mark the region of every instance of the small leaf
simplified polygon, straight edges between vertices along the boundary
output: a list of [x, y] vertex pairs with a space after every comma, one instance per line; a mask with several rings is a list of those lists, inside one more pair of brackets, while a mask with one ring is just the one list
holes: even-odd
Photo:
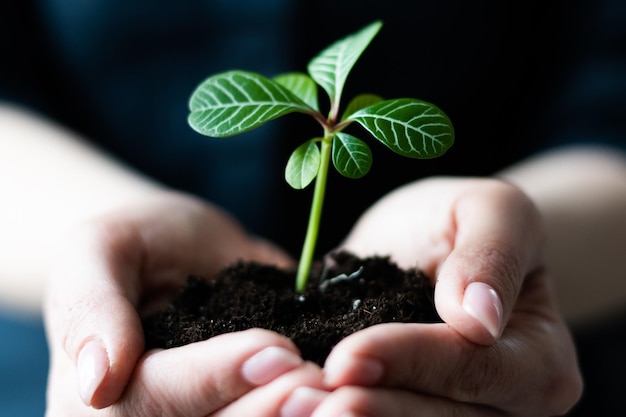
[[190, 112], [188, 120], [192, 128], [203, 135], [215, 137], [226, 137], [245, 132], [255, 128], [271, 120], [292, 112], [311, 112], [311, 108], [283, 86], [258, 74], [242, 71], [230, 71], [215, 75], [205, 80], [193, 93], [189, 104]]
[[361, 109], [373, 104], [383, 101], [383, 98], [377, 95], [371, 94], [362, 94], [355, 97], [351, 100], [343, 114], [342, 121], [348, 119], [350, 115]]
[[273, 80], [289, 90], [301, 100], [313, 109], [319, 111], [318, 98], [317, 85], [307, 74], [294, 72], [296, 73], [291, 73], [281, 74], [273, 78]]
[[288, 161], [285, 171], [285, 178], [289, 185], [296, 189], [303, 189], [313, 181], [318, 173], [321, 160], [320, 150], [315, 140], [309, 140], [297, 148], [291, 155]]
[[405, 98], [383, 101], [362, 109], [352, 115], [350, 119], [358, 122], [375, 137], [395, 152], [401, 155], [416, 158], [432, 158], [440, 156], [446, 152], [454, 142], [454, 131], [452, 123], [446, 114], [435, 105], [416, 99]]
[[344, 176], [349, 178], [356, 179], [362, 177], [368, 173], [372, 164], [372, 154], [368, 145], [360, 139], [346, 133], [338, 132], [335, 136], [333, 141], [332, 156], [333, 163], [338, 172]]
[[335, 42], [321, 52], [308, 63], [308, 71], [311, 76], [327, 93], [333, 103], [339, 103], [345, 82], [350, 71], [362, 53], [376, 35], [382, 26], [382, 22], [376, 21], [358, 31], [340, 40]]

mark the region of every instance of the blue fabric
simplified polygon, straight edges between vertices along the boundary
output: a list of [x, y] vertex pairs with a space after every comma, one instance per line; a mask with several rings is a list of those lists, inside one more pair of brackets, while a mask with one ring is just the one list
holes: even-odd
[[0, 310], [0, 416], [13, 417], [43, 417], [45, 410], [45, 392], [48, 363], [48, 353], [43, 326], [40, 319], [18, 316]]

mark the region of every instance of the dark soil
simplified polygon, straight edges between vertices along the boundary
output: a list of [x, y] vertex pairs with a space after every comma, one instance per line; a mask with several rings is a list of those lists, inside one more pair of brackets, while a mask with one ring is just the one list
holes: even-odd
[[[321, 277], [327, 288], [320, 290], [320, 279], [312, 279], [303, 295], [294, 292], [295, 273], [256, 263], [240, 262], [226, 269], [211, 282], [198, 277], [190, 277], [178, 296], [165, 308], [144, 320], [144, 326], [147, 348], [171, 348], [207, 339], [220, 334], [258, 327], [272, 330], [291, 338], [301, 351], [302, 357], [322, 365], [330, 351], [341, 339], [361, 329], [384, 322], [442, 322], [434, 308], [432, 284], [420, 270], [402, 270], [385, 257], [358, 258], [346, 252], [339, 252], [330, 257], [322, 272], [319, 265], [312, 277]], [[343, 275], [346, 279], [329, 279]]]

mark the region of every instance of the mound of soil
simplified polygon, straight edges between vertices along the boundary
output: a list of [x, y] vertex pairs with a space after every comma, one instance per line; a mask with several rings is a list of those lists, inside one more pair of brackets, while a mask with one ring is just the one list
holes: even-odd
[[254, 328], [269, 329], [291, 338], [301, 351], [303, 358], [322, 365], [330, 351], [341, 339], [361, 329], [384, 322], [442, 322], [434, 307], [433, 288], [428, 278], [419, 269], [401, 270], [386, 257], [373, 257], [361, 259], [347, 252], [336, 252], [328, 259], [325, 266], [318, 265], [312, 275], [319, 279], [311, 279], [306, 291], [300, 294], [294, 291], [295, 273], [252, 262], [241, 262], [223, 270], [215, 279], [208, 281], [198, 277], [190, 277], [176, 298], [166, 307], [143, 321], [147, 348], [171, 348], [207, 339], [220, 334]]

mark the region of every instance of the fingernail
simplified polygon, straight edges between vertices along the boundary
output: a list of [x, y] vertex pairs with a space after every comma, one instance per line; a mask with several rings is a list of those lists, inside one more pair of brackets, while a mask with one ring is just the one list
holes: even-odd
[[245, 362], [242, 368], [243, 377], [249, 382], [254, 385], [262, 385], [267, 383], [284, 373], [294, 368], [303, 362], [302, 358], [290, 351], [286, 349], [278, 347], [268, 347], [257, 353]]
[[92, 400], [95, 393], [109, 370], [110, 364], [108, 356], [104, 347], [99, 341], [91, 340], [84, 345], [77, 358], [77, 370], [79, 393], [83, 402], [87, 405], [91, 405]]
[[499, 297], [495, 290], [487, 284], [479, 282], [472, 282], [466, 288], [462, 304], [463, 309], [469, 314], [480, 322], [489, 332], [494, 338], [498, 338], [500, 334], [503, 318], [503, 308]]
[[322, 401], [327, 394], [327, 392], [308, 387], [300, 387], [295, 389], [289, 398], [285, 402], [281, 408], [280, 413], [280, 417], [309, 417], [315, 409]]

